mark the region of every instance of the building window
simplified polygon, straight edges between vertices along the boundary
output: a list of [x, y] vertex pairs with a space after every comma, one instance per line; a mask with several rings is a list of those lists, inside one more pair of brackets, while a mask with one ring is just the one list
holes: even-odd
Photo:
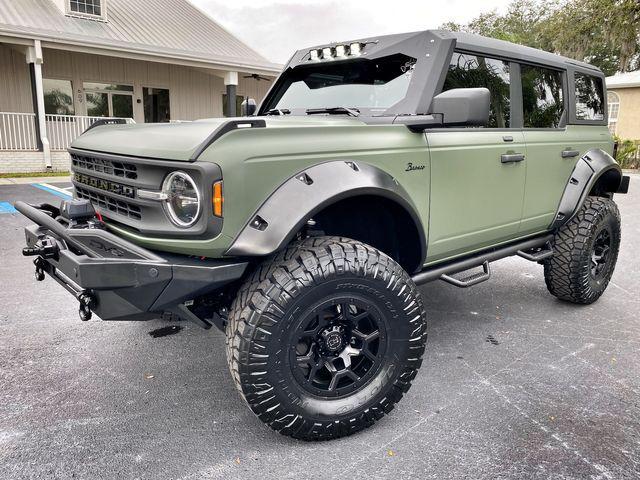
[[[245, 98], [245, 97], [240, 95], [236, 95], [236, 116], [240, 116], [241, 114], [241, 105]], [[225, 117], [229, 117], [228, 107], [227, 100], [227, 95], [223, 93], [222, 97], [223, 107], [223, 116]]]
[[129, 85], [113, 84], [90, 82], [85, 82], [84, 85], [87, 116], [104, 117], [133, 118], [133, 86]]
[[576, 116], [577, 120], [589, 120], [602, 121], [604, 118], [604, 103], [603, 82], [601, 78], [581, 73], [575, 73], [575, 80]]
[[524, 128], [559, 128], [564, 110], [563, 77], [561, 72], [544, 68], [526, 65], [522, 65], [521, 69], [523, 104]]
[[611, 134], [616, 134], [616, 130], [617, 126], [620, 107], [620, 100], [618, 94], [611, 91], [607, 93], [608, 109], [609, 117], [608, 126]]
[[170, 115], [170, 105], [169, 90], [157, 88], [143, 87], [144, 119], [145, 123], [154, 123], [169, 122], [171, 118]]
[[74, 115], [73, 91], [71, 81], [67, 80], [43, 79], [44, 101], [46, 114], [55, 115]]
[[77, 14], [93, 16], [102, 17], [103, 15], [103, 0], [69, 0], [69, 12], [73, 14]]
[[509, 63], [500, 60], [462, 53], [454, 53], [450, 64], [442, 91], [458, 88], [472, 88], [485, 87], [489, 89], [491, 93], [490, 107], [489, 128], [508, 128], [510, 124], [510, 78]]

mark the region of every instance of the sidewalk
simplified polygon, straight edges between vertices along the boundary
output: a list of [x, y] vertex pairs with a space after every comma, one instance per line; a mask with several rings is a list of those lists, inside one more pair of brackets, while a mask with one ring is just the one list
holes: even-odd
[[53, 176], [31, 177], [0, 178], [0, 185], [14, 185], [21, 184], [44, 183], [59, 183], [63, 182], [65, 183], [70, 181], [70, 175], [66, 175], [64, 176]]

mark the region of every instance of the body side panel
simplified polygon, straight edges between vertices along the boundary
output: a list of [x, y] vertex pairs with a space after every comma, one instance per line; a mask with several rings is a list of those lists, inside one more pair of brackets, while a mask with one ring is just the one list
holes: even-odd
[[[311, 166], [332, 161], [351, 161], [369, 164], [379, 168], [395, 179], [413, 201], [417, 213], [426, 229], [429, 210], [429, 174], [428, 151], [424, 135], [410, 132], [404, 125], [365, 125], [360, 122], [344, 121], [339, 123], [320, 126], [316, 123], [278, 126], [274, 124], [265, 128], [238, 130], [224, 136], [202, 154], [198, 161], [214, 162], [222, 168], [224, 199], [224, 219], [222, 232], [217, 237], [206, 240], [189, 240], [141, 237], [134, 232], [115, 227], [111, 227], [120, 234], [149, 248], [210, 257], [222, 256], [242, 229], [253, 216], [266, 199], [293, 175]], [[408, 170], [408, 164], [421, 168]]]

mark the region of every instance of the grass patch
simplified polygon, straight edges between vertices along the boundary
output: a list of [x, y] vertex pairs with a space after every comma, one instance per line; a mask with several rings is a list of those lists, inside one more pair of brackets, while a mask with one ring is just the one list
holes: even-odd
[[46, 171], [44, 172], [34, 172], [12, 173], [0, 173], [0, 178], [19, 178], [42, 177], [59, 177], [70, 176], [70, 171]]

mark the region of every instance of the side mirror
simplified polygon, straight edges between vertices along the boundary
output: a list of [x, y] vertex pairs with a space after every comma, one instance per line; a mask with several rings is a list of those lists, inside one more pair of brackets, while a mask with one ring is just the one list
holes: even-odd
[[486, 88], [460, 88], [446, 91], [434, 97], [431, 106], [431, 112], [434, 114], [441, 114], [443, 117], [443, 124], [450, 126], [485, 126], [489, 123], [490, 109], [490, 91]]
[[244, 117], [248, 116], [252, 116], [256, 113], [257, 105], [255, 99], [251, 98], [246, 98], [241, 104], [241, 116]]

